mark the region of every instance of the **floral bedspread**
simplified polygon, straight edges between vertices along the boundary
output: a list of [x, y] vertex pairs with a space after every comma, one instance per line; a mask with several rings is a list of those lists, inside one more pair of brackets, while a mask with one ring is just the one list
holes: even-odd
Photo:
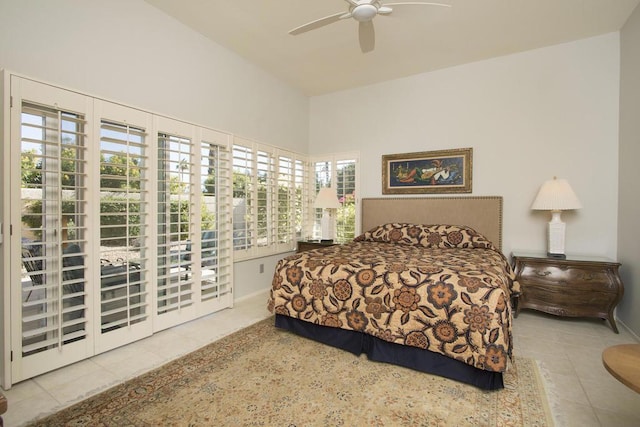
[[274, 274], [270, 299], [268, 304], [270, 311], [322, 325], [364, 332], [390, 342], [422, 348], [445, 355], [484, 370], [505, 372], [512, 349], [512, 315], [510, 293], [519, 290], [519, 285], [505, 257], [482, 235], [467, 227], [444, 225], [385, 224], [371, 230], [347, 244], [317, 249], [290, 256], [279, 261]]

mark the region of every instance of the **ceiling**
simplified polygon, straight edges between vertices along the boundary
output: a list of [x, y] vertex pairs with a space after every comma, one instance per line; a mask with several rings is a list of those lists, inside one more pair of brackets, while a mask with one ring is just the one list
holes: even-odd
[[[378, 16], [373, 19], [376, 38], [375, 50], [365, 54], [361, 53], [358, 41], [358, 22], [349, 18], [296, 36], [289, 35], [288, 31], [305, 23], [349, 9], [346, 0], [145, 0], [217, 43], [235, 52], [309, 96], [319, 95], [508, 54], [617, 31], [622, 27], [640, 0], [439, 0], [453, 7], [397, 6], [390, 16]], [[387, 0], [388, 4], [404, 0]]]

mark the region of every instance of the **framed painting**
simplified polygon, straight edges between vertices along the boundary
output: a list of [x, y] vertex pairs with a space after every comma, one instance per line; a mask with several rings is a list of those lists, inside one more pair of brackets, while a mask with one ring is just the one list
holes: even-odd
[[410, 153], [382, 155], [382, 194], [391, 194], [432, 193], [436, 194], [457, 193], [472, 193], [472, 148], [455, 149]]

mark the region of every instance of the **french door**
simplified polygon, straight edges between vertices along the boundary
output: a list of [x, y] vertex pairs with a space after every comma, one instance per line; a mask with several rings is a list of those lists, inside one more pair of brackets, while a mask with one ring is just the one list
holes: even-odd
[[229, 135], [11, 75], [10, 148], [9, 176], [0, 196], [9, 207], [10, 237], [0, 271], [9, 271], [10, 301], [2, 307], [10, 316], [10, 328], [4, 327], [3, 340], [11, 343], [10, 357], [4, 359], [2, 386], [6, 386], [151, 335], [155, 332], [233, 305], [232, 283], [231, 160]]
[[153, 136], [149, 135], [152, 125], [152, 114], [96, 99], [94, 115], [99, 126], [94, 137], [99, 143], [99, 159], [92, 175], [91, 188], [99, 189], [99, 211], [96, 223], [100, 223], [99, 248], [93, 253], [99, 253], [99, 259], [93, 259], [98, 265], [100, 292], [96, 292], [96, 306], [100, 314], [99, 323], [96, 327], [96, 349], [97, 353], [140, 339], [152, 333], [152, 307], [150, 250], [150, 175], [149, 140], [153, 140]]
[[11, 200], [20, 202], [12, 204], [11, 213], [15, 239], [11, 240], [12, 265], [19, 268], [10, 268], [12, 311], [12, 377], [15, 382], [85, 358], [93, 354], [92, 320], [90, 314], [92, 293], [89, 280], [90, 270], [87, 261], [90, 249], [88, 243], [87, 141], [90, 131], [91, 99], [74, 93], [61, 91], [23, 79], [12, 78], [11, 89], [14, 104], [11, 110], [11, 165], [21, 165], [11, 169], [10, 189]]
[[232, 305], [232, 276], [231, 217], [230, 212], [232, 201], [230, 171], [229, 136], [223, 133], [195, 127], [186, 123], [162, 117], [156, 119], [157, 139], [157, 234], [156, 300], [154, 325], [156, 330], [167, 328]]

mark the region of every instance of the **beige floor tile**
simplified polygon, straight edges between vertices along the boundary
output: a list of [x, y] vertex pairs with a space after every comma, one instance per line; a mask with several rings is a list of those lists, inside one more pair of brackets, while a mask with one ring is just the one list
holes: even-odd
[[606, 381], [601, 381], [581, 380], [584, 386], [586, 394], [592, 407], [605, 410], [630, 417], [640, 418], [640, 395], [617, 381], [612, 376]]
[[101, 367], [90, 360], [84, 360], [39, 376], [33, 379], [33, 380], [45, 390], [54, 390], [59, 387], [74, 381], [77, 379], [100, 371]]
[[562, 413], [557, 421], [557, 427], [600, 427], [600, 423], [594, 410], [590, 405], [579, 404], [572, 401], [562, 400], [560, 402]]
[[15, 385], [11, 389], [7, 390], [3, 390], [2, 392], [8, 400], [12, 402], [16, 402], [20, 401], [24, 399], [29, 399], [38, 394], [44, 392], [44, 391], [35, 381], [31, 380], [27, 380]]
[[635, 427], [640, 426], [640, 414], [636, 417], [630, 417], [630, 416], [596, 408], [595, 409], [596, 414], [600, 422], [601, 426], [606, 427]]
[[54, 390], [48, 389], [49, 394], [53, 395], [63, 408], [94, 395], [116, 384], [121, 381], [119, 376], [105, 370], [100, 371], [77, 378], [71, 382], [58, 386]]
[[577, 377], [577, 374], [570, 359], [563, 354], [560, 356], [556, 356], [552, 354], [543, 352], [530, 352], [526, 355], [544, 364], [545, 368], [549, 371], [554, 374], [568, 375]]
[[171, 360], [195, 350], [204, 346], [207, 342], [185, 335], [183, 335], [169, 329], [153, 335], [146, 340], [145, 345], [146, 350], [155, 354], [164, 359]]
[[125, 362], [106, 365], [105, 369], [122, 379], [128, 379], [141, 374], [154, 368], [160, 366], [164, 363], [168, 362], [169, 360], [154, 353], [141, 349], [134, 352], [133, 356], [129, 358]]
[[40, 392], [32, 395], [27, 399], [23, 399], [18, 401], [14, 401], [8, 398], [8, 411], [3, 415], [4, 425], [7, 427], [18, 427], [35, 418], [41, 416], [54, 412], [60, 407], [60, 403], [55, 398], [41, 389]]
[[557, 395], [564, 400], [583, 405], [590, 405], [590, 402], [581, 384], [578, 376], [553, 373], [551, 377], [551, 380], [557, 392]]

